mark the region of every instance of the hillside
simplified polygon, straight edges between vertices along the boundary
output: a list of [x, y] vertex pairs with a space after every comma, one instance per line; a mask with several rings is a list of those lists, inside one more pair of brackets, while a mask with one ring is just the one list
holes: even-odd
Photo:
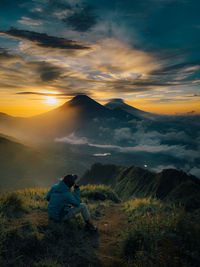
[[139, 167], [134, 166], [127, 168], [115, 165], [103, 164], [98, 163], [91, 166], [91, 169], [87, 170], [81, 178], [80, 181], [81, 184], [99, 184], [111, 185], [116, 191], [120, 197], [126, 200], [130, 198], [139, 197], [157, 197], [155, 198], [183, 202], [189, 209], [191, 204], [195, 209], [195, 202], [197, 208], [200, 203], [200, 180], [194, 176], [188, 175], [181, 170], [171, 169], [165, 169], [159, 173], [155, 173]]
[[88, 185], [81, 187], [82, 202], [87, 203], [94, 223], [99, 229], [97, 233], [91, 233], [85, 230], [83, 220], [81, 216], [77, 215], [68, 222], [58, 223], [49, 220], [47, 213], [47, 201], [44, 199], [48, 189], [42, 188], [27, 189], [6, 194], [0, 196], [0, 266], [5, 267], [9, 266], [32, 267], [82, 267], [97, 266], [102, 267], [133, 266], [137, 267], [156, 266], [179, 266], [192, 266], [197, 267], [200, 263], [199, 251], [200, 247], [200, 230], [199, 223], [200, 215], [199, 211], [194, 213], [188, 213], [180, 206], [149, 198], [137, 199], [121, 202], [114, 191], [109, 187], [101, 185]]
[[49, 155], [27, 145], [20, 143], [19, 140], [3, 135], [0, 135], [0, 178], [1, 176], [0, 185], [0, 192], [4, 192], [13, 190], [18, 189], [35, 186], [46, 186], [51, 184], [55, 180], [56, 174], [62, 166], [62, 162], [59, 162], [53, 155]]

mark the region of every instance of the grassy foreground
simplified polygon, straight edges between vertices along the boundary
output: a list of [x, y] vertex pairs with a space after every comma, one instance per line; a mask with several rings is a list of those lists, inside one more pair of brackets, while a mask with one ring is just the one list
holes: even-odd
[[[0, 198], [0, 267], [9, 266], [53, 266], [91, 266], [100, 266], [93, 248], [98, 246], [98, 235], [92, 235], [85, 231], [84, 226], [84, 222], [80, 214], [68, 222], [56, 223], [48, 220], [47, 207], [48, 203], [45, 198], [48, 189], [36, 188], [17, 191], [2, 195]], [[81, 186], [82, 198], [82, 202], [87, 203], [93, 220], [97, 220], [104, 215], [104, 210], [114, 202], [120, 202], [117, 196], [109, 187], [103, 186], [89, 186]]]
[[186, 213], [184, 209], [180, 206], [175, 205], [171, 203], [164, 203], [155, 199], [147, 198], [141, 199], [130, 200], [124, 203], [124, 210], [128, 217], [130, 227], [129, 228], [124, 235], [121, 246], [122, 250], [122, 255], [126, 257], [128, 262], [132, 262], [132, 266], [186, 266], [200, 266], [200, 231], [199, 218], [198, 214]]
[[[119, 205], [127, 218], [126, 225], [120, 229], [121, 232], [113, 238], [113, 246], [120, 243], [120, 250], [116, 248], [119, 258], [121, 258], [124, 266], [192, 266], [200, 266], [200, 238], [199, 213], [197, 209], [194, 213], [186, 213], [182, 207], [177, 205], [149, 198], [128, 200], [119, 204], [120, 200], [116, 194], [110, 187], [102, 185], [89, 185], [81, 187], [82, 202], [87, 203], [91, 213], [93, 221], [101, 225], [101, 220], [106, 220], [106, 212], [112, 209], [114, 205]], [[0, 196], [0, 266], [5, 267], [10, 266], [53, 267], [68, 266], [72, 267], [81, 266], [109, 266], [103, 264], [101, 259], [97, 256], [99, 247], [104, 246], [100, 242], [100, 235], [104, 235], [106, 230], [100, 231], [96, 234], [85, 232], [83, 218], [79, 214], [68, 222], [56, 223], [48, 220], [47, 207], [48, 203], [45, 198], [48, 189], [40, 188], [34, 188], [13, 192]]]

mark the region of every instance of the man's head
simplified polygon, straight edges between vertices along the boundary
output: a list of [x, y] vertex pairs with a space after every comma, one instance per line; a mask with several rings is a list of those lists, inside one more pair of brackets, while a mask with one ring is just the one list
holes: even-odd
[[73, 174], [69, 174], [67, 175], [63, 178], [63, 182], [69, 187], [72, 187], [75, 183], [75, 182], [78, 177], [77, 175]]

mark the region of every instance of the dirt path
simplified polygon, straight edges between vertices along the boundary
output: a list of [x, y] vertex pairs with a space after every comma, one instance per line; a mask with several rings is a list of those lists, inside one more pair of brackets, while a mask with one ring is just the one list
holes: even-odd
[[127, 229], [128, 225], [128, 222], [127, 217], [121, 209], [123, 204], [119, 203], [121, 204], [114, 204], [110, 207], [107, 207], [105, 211], [105, 216], [103, 217], [99, 220], [95, 222], [99, 230], [99, 246], [97, 250], [96, 248], [96, 254], [98, 257], [103, 266], [109, 267], [113, 266], [114, 267], [121, 266], [125, 266], [125, 263], [118, 257], [119, 253], [120, 233], [124, 230], [122, 229]]
[[[92, 246], [100, 264], [104, 267], [127, 267], [126, 263], [119, 257], [120, 247], [121, 233], [124, 230], [128, 229], [129, 225], [127, 217], [122, 210], [122, 203], [118, 204], [114, 203], [110, 206], [105, 208], [105, 215], [99, 219], [93, 222], [98, 228], [98, 245]], [[40, 227], [48, 225], [48, 214], [45, 212], [40, 212], [36, 211], [24, 217], [35, 225]], [[89, 241], [84, 240], [85, 245], [89, 242], [91, 242], [91, 235], [89, 238], [87, 233], [86, 236]]]

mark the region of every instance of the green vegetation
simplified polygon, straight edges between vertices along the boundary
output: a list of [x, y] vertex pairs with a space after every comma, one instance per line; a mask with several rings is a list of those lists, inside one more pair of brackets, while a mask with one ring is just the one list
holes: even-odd
[[194, 218], [191, 213], [186, 213], [184, 209], [180, 206], [175, 205], [171, 203], [165, 203], [155, 199], [147, 198], [149, 199], [140, 199], [130, 200], [124, 203], [124, 210], [128, 216], [129, 224], [129, 229], [123, 235], [121, 246], [121, 252], [123, 257], [126, 257], [128, 263], [132, 263], [132, 266], [142, 267], [143, 266], [200, 266], [200, 258], [199, 254], [200, 248], [200, 232], [199, 219], [198, 217]]
[[[56, 223], [48, 219], [47, 210], [48, 203], [45, 198], [48, 189], [36, 188], [14, 191], [7, 194], [1, 195], [0, 200], [0, 266], [39, 266], [68, 266], [89, 266], [90, 263], [93, 266], [99, 266], [98, 260], [94, 251], [94, 247], [97, 246], [97, 235], [92, 235], [88, 237], [89, 234], [84, 230], [84, 223], [82, 217], [78, 214], [68, 222]], [[110, 188], [101, 185], [97, 186], [84, 186], [81, 190], [83, 193], [83, 201], [88, 202], [88, 206], [93, 220], [97, 220], [103, 216], [105, 208], [110, 206], [114, 202], [119, 201], [116, 195]]]
[[[48, 188], [32, 188], [11, 192], [0, 196], [0, 266], [61, 267], [68, 266], [72, 267], [85, 266], [115, 266], [106, 264], [106, 260], [111, 260], [115, 257], [121, 266], [149, 267], [172, 266], [195, 267], [200, 266], [200, 227], [199, 223], [200, 217], [200, 200], [199, 196], [200, 186], [195, 177], [191, 177], [177, 170], [165, 170], [158, 174], [151, 173], [138, 167], [123, 168], [107, 165], [95, 164], [89, 172], [83, 178], [88, 181], [92, 180], [91, 184], [81, 186], [82, 202], [87, 203], [93, 220], [101, 227], [99, 233], [91, 235], [84, 228], [84, 221], [79, 213], [68, 222], [56, 223], [48, 219], [47, 208], [48, 203], [45, 198]], [[108, 240], [108, 234], [112, 237], [108, 243], [112, 248], [107, 255], [103, 255], [108, 249], [105, 244], [105, 240]], [[106, 184], [93, 184], [96, 173]], [[111, 176], [111, 187], [108, 185]], [[112, 223], [119, 221], [119, 224]]]
[[89, 169], [85, 172], [81, 178], [80, 182], [84, 185], [91, 184], [102, 184], [114, 186], [116, 185], [116, 177], [118, 177], [122, 171], [126, 169], [126, 168], [114, 165], [115, 164], [106, 164], [96, 163], [91, 166], [91, 169]]
[[119, 198], [114, 190], [112, 190], [109, 186], [101, 185], [89, 185], [89, 184], [86, 186], [82, 186], [81, 189], [81, 196], [86, 198], [90, 200], [103, 200], [101, 201], [108, 200], [112, 200], [112, 201], [117, 203], [120, 202]]
[[181, 202], [184, 206], [185, 204], [189, 210], [191, 204], [194, 203], [192, 209], [198, 208], [200, 201], [200, 180], [192, 175], [188, 175], [182, 171], [174, 169], [165, 169], [159, 173], [154, 173], [142, 168], [134, 166], [127, 168], [119, 166], [108, 164], [103, 164], [97, 163], [92, 165], [90, 170], [87, 170], [80, 180], [80, 184], [95, 184], [99, 183], [111, 186], [115, 190], [119, 197], [125, 201], [135, 197], [143, 198], [144, 197], [155, 197], [159, 199], [169, 200], [180, 203]]

